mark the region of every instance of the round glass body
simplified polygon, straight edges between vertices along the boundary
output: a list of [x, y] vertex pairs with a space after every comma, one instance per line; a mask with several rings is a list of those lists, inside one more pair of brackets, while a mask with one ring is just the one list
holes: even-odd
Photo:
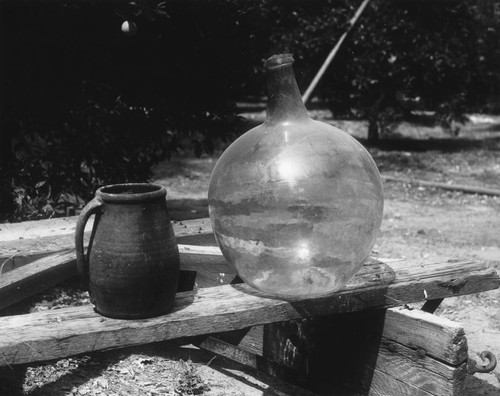
[[[328, 124], [309, 119], [305, 110], [289, 112], [272, 108], [273, 100], [271, 93], [267, 121], [242, 135], [220, 157], [212, 173], [209, 190], [209, 212], [217, 242], [224, 256], [234, 267], [237, 273], [245, 282], [264, 293], [284, 297], [315, 297], [327, 295], [339, 290], [359, 269], [373, 247], [381, 222], [383, 210], [383, 191], [379, 172], [371, 156], [360, 143], [348, 134]], [[281, 101], [277, 107], [295, 108], [289, 103]], [[298, 92], [292, 70], [292, 91]], [[291, 63], [283, 66], [291, 68]]]

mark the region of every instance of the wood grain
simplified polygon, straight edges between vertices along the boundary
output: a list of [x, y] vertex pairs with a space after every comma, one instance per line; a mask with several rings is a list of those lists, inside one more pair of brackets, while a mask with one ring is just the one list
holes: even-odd
[[[0, 318], [0, 364], [16, 364], [62, 357], [80, 353], [190, 336], [235, 330], [256, 325], [330, 314], [363, 310], [375, 307], [389, 307], [422, 300], [424, 289], [436, 298], [499, 287], [499, 277], [494, 271], [480, 267], [475, 262], [463, 261], [458, 267], [446, 261], [441, 263], [429, 262], [432, 272], [427, 269], [424, 261], [410, 270], [401, 262], [395, 262], [390, 265], [379, 262], [369, 262], [344, 290], [332, 296], [318, 299], [286, 301], [265, 296], [244, 284], [227, 285], [197, 289], [192, 292], [178, 294], [173, 312], [168, 315], [143, 321], [124, 321], [107, 319], [95, 313], [90, 306], [78, 307]], [[459, 276], [464, 279], [459, 290], [442, 285]], [[389, 278], [377, 274], [390, 274]]]
[[28, 297], [36, 294], [48, 288], [58, 284], [77, 275], [76, 256], [75, 251], [65, 251], [57, 253], [39, 259], [31, 263], [1, 275], [0, 278], [0, 310], [5, 308]]
[[[457, 366], [450, 365], [435, 359], [430, 356], [419, 357], [416, 351], [407, 346], [384, 339], [378, 352], [375, 369], [399, 380], [407, 384], [412, 384], [418, 388], [437, 396], [450, 396], [457, 395], [462, 390], [465, 377], [467, 373], [465, 360]], [[464, 350], [467, 355], [467, 347]], [[411, 329], [410, 325], [407, 330]]]
[[433, 394], [419, 388], [413, 384], [404, 382], [376, 369], [368, 385], [369, 387], [368, 396], [384, 396], [393, 395], [416, 396], [440, 396], [442, 395]]
[[425, 352], [426, 356], [430, 356], [451, 365], [457, 365], [463, 363], [467, 358], [467, 342], [463, 327], [459, 324], [448, 319], [436, 316], [417, 309], [411, 310], [395, 308], [387, 310], [385, 321], [384, 334], [386, 338], [395, 341], [395, 345], [400, 344], [404, 345], [415, 350], [421, 350]]
[[[419, 350], [427, 356], [452, 366], [456, 366], [467, 360], [467, 342], [463, 327], [457, 323], [416, 309], [411, 310], [402, 307], [398, 307], [385, 310], [383, 321], [383, 332], [381, 336], [388, 340], [387, 348], [391, 349], [391, 344], [396, 348], [400, 345], [404, 345], [415, 351]], [[232, 334], [218, 334], [214, 336], [226, 342], [234, 345], [246, 351], [264, 357], [264, 334], [266, 330], [261, 325], [245, 330], [238, 339]], [[331, 334], [335, 334], [336, 329], [343, 324], [330, 325], [335, 322], [337, 318], [326, 319], [319, 324], [323, 327], [331, 326]], [[273, 359], [285, 364], [284, 359], [275, 355]], [[282, 348], [277, 348], [280, 354], [284, 352]], [[374, 322], [367, 320], [373, 328]]]
[[[380, 298], [374, 306], [384, 306], [387, 298], [394, 300], [393, 306], [402, 304], [409, 301], [402, 293], [412, 295], [412, 302], [458, 295], [474, 293], [499, 288], [500, 278], [494, 269], [489, 269], [485, 265], [468, 260], [434, 261], [408, 260], [391, 261], [387, 264], [377, 260], [368, 260], [360, 271], [346, 287], [347, 290], [372, 287], [381, 290], [396, 282], [406, 282], [408, 290], [393, 288], [390, 293], [370, 294], [370, 298]], [[77, 275], [76, 267], [74, 262], [75, 256], [73, 249], [50, 255], [0, 276], [0, 310], [8, 306], [58, 283]], [[196, 283], [198, 287], [209, 287], [228, 284], [233, 280], [236, 274], [217, 248], [212, 246], [179, 245], [181, 261], [181, 269], [198, 272]], [[364, 305], [360, 295], [345, 301], [345, 312], [362, 309]], [[351, 310], [350, 305], [354, 305]]]
[[[312, 377], [312, 383], [297, 383], [319, 391], [318, 386], [332, 390], [337, 387], [341, 389], [350, 388], [363, 394], [371, 390], [372, 394], [417, 394], [439, 396], [451, 396], [460, 394], [466, 377], [467, 345], [463, 328], [451, 321], [417, 310], [411, 310], [398, 307], [371, 313], [366, 311], [354, 317], [344, 315], [340, 318], [332, 315], [324, 320], [296, 323], [283, 323], [280, 328], [273, 325], [253, 327], [238, 341], [220, 340], [221, 335], [211, 336], [201, 342], [200, 347], [260, 369], [275, 368], [277, 363], [296, 373], [290, 378]], [[443, 350], [454, 350], [454, 356], [444, 352], [437, 346], [438, 341]], [[266, 345], [261, 349], [246, 346], [253, 344]], [[304, 339], [304, 335], [311, 336], [311, 340]], [[360, 325], [367, 327], [360, 330]]]
[[[0, 276], [0, 310], [78, 275], [76, 264], [76, 255], [74, 249], [70, 249], [55, 253], [41, 258], [14, 270], [6, 272]], [[181, 269], [188, 271], [197, 271], [196, 283], [197, 287], [205, 287], [218, 286], [222, 284], [229, 284], [236, 274], [222, 256], [218, 248], [188, 245], [179, 245], [181, 261]]]
[[[54, 253], [74, 248], [74, 238], [77, 216], [72, 217], [13, 223], [0, 224], [0, 265], [1, 269], [0, 273], [4, 273], [27, 264], [35, 260]], [[215, 244], [210, 221], [209, 219], [199, 219], [172, 223], [174, 231], [179, 243], [200, 245]], [[93, 222], [91, 217], [86, 227], [86, 234], [88, 238]]]
[[[198, 272], [194, 291], [178, 293], [173, 311], [169, 315], [137, 321], [109, 319], [96, 314], [91, 306], [74, 307], [0, 318], [0, 367], [60, 358], [77, 354], [192, 336], [215, 335], [205, 339], [205, 347], [254, 367], [278, 370], [278, 363], [295, 370], [308, 359], [307, 354], [316, 340], [309, 344], [286, 339], [272, 330], [290, 328], [307, 318], [315, 323], [334, 321], [333, 329], [344, 323], [347, 315], [360, 315], [362, 327], [372, 326], [379, 338], [371, 339], [360, 355], [345, 357], [360, 370], [356, 381], [371, 395], [403, 394], [407, 395], [442, 396], [459, 394], [464, 382], [467, 347], [463, 329], [457, 324], [418, 310], [388, 309], [378, 324], [370, 320], [371, 308], [388, 308], [416, 302], [485, 291], [500, 287], [500, 277], [494, 269], [472, 260], [368, 260], [357, 275], [339, 292], [329, 297], [314, 299], [294, 299], [286, 301], [263, 295], [244, 284], [232, 284], [235, 274], [216, 247], [209, 219], [173, 223], [180, 247], [182, 270]], [[0, 227], [0, 265], [14, 270], [0, 274], [0, 309], [28, 296], [76, 275], [73, 242], [75, 217]], [[293, 360], [283, 352], [296, 353], [299, 359]], [[349, 338], [340, 338], [340, 343]]]

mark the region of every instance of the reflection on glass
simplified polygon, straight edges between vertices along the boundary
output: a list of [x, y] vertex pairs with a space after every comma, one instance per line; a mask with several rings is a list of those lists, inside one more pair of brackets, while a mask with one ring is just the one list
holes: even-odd
[[359, 142], [346, 133], [330, 125], [309, 119], [296, 85], [289, 55], [276, 58], [278, 64], [268, 69], [268, 117], [266, 122], [241, 136], [220, 157], [212, 173], [208, 195], [209, 211], [215, 236], [223, 255], [233, 266], [240, 277], [249, 285], [268, 294], [289, 298], [300, 297], [305, 298], [329, 295], [339, 290], [361, 267], [373, 247], [382, 220], [383, 204], [382, 184], [378, 170], [370, 155]]
[[305, 241], [301, 241], [303, 242], [300, 242], [298, 247], [296, 250], [297, 257], [302, 260], [308, 260], [310, 257], [310, 251], [308, 245], [309, 244]]
[[277, 167], [280, 178], [289, 183], [292, 188], [298, 179], [302, 177], [303, 173], [303, 168], [302, 168], [298, 158], [281, 158], [278, 160]]

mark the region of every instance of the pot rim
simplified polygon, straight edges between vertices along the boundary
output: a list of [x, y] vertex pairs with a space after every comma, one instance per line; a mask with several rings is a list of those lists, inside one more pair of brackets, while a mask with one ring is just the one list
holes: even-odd
[[118, 203], [116, 202], [133, 203], [147, 201], [166, 197], [167, 192], [165, 187], [154, 183], [121, 183], [119, 184], [111, 184], [100, 187], [96, 192], [96, 196], [105, 202], [111, 202]]

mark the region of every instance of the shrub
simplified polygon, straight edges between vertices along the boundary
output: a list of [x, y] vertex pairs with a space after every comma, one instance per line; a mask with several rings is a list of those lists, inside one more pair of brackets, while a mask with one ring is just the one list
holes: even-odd
[[[217, 2], [167, 2], [159, 0], [138, 0], [131, 2], [36, 2], [0, 1], [0, 37], [2, 50], [0, 136], [0, 221], [45, 217], [65, 213], [66, 206], [78, 206], [91, 197], [98, 186], [107, 183], [147, 180], [152, 165], [179, 150], [193, 150], [197, 155], [212, 151], [217, 140], [232, 140], [244, 127], [235, 113], [234, 102], [247, 95], [265, 95], [262, 61], [273, 53], [292, 52], [297, 60], [295, 65], [299, 86], [304, 90], [343, 31], [358, 5], [346, 0], [250, 1], [225, 0]], [[314, 93], [339, 116], [369, 118], [372, 138], [415, 110], [432, 110], [447, 125], [463, 116], [465, 110], [481, 110], [498, 97], [500, 85], [500, 9], [496, 1], [440, 2], [390, 0], [370, 4]], [[137, 25], [136, 35], [124, 35], [120, 28], [125, 19]]]

